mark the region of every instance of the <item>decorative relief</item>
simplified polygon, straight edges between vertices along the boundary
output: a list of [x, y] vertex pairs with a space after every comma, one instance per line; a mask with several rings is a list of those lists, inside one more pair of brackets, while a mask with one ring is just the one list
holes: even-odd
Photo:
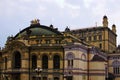
[[39, 21], [39, 19], [35, 19], [31, 21], [31, 24], [39, 24], [40, 19]]

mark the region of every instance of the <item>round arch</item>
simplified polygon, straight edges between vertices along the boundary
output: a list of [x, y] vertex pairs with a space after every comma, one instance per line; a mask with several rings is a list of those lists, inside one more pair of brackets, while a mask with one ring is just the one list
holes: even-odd
[[86, 60], [86, 55], [83, 53], [81, 56], [82, 61], [83, 60]]
[[75, 57], [73, 53], [71, 52], [70, 52], [66, 54], [66, 58], [70, 60], [73, 60]]

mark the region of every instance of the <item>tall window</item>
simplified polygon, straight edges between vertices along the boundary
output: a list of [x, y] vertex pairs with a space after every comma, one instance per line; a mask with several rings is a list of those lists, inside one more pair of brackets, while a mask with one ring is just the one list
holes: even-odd
[[69, 60], [68, 61], [68, 66], [74, 67], [73, 66], [73, 59]]
[[32, 55], [32, 69], [38, 68], [37, 67], [37, 56], [36, 55]]
[[87, 41], [87, 37], [84, 37], [84, 41]]
[[70, 62], [72, 61], [68, 60], [68, 66], [70, 66]]
[[99, 40], [102, 40], [102, 35], [99, 35]]
[[47, 55], [43, 55], [42, 58], [42, 69], [48, 69], [48, 56]]
[[56, 69], [60, 69], [60, 56], [56, 55], [53, 57], [53, 68]]
[[21, 55], [17, 50], [15, 53], [14, 51], [13, 60], [13, 64], [14, 62], [13, 68], [17, 69], [21, 68]]
[[114, 74], [120, 74], [120, 62], [116, 60], [116, 62], [115, 60], [112, 64], [113, 66], [113, 70]]
[[90, 41], [92, 40], [90, 35], [88, 38], [89, 42]]
[[102, 48], [102, 44], [100, 42], [99, 47], [101, 50]]
[[97, 36], [95, 35], [94, 37], [94, 41], [96, 41], [97, 40]]
[[118, 67], [113, 67], [114, 72], [113, 70], [114, 74], [120, 74], [120, 68]]
[[7, 57], [4, 58], [5, 64], [5, 69], [7, 69]]
[[73, 67], [73, 63], [74, 65], [73, 61], [74, 57], [72, 53], [69, 53], [65, 56], [67, 56], [68, 63], [68, 67]]

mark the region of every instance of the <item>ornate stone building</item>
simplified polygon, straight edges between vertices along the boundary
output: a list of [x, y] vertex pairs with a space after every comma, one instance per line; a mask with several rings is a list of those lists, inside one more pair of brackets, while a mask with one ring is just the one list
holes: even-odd
[[[0, 80], [105, 80], [109, 78], [109, 80], [119, 80], [119, 57], [118, 59], [119, 46], [116, 51], [116, 29], [114, 24], [111, 31], [108, 27], [108, 23], [107, 18], [105, 15], [103, 18], [103, 27], [97, 27], [82, 29], [75, 30], [71, 30], [67, 27], [64, 32], [60, 32], [56, 27], [55, 29], [53, 25], [47, 26], [39, 24], [39, 20], [35, 20], [31, 21], [31, 25], [17, 33], [15, 36], [9, 37], [8, 38], [6, 42], [5, 48], [1, 49], [0, 52]], [[83, 41], [83, 37], [84, 39], [86, 41]], [[105, 52], [109, 52], [109, 54], [107, 53]]]
[[[3, 51], [2, 57], [4, 60], [2, 63], [2, 70], [3, 78], [7, 78], [10, 80], [35, 80], [40, 77], [35, 71], [36, 68], [39, 67], [43, 70], [42, 71], [41, 74], [40, 74], [42, 78], [40, 79], [45, 80], [53, 80], [51, 79], [58, 80], [62, 80], [63, 78], [63, 71], [64, 65], [63, 67], [64, 57], [64, 49], [61, 44], [64, 37], [60, 32], [55, 29], [54, 29], [52, 25], [50, 25], [50, 27], [45, 26], [40, 24], [38, 20], [33, 20], [35, 21], [32, 21], [30, 26], [24, 29], [17, 34], [13, 37], [9, 37], [4, 50]], [[2, 78], [1, 80], [3, 80]]]
[[115, 51], [116, 47], [116, 36], [117, 38], [116, 30], [116, 26], [114, 23], [112, 26], [112, 31], [108, 26], [108, 20], [107, 16], [104, 16], [103, 19], [103, 26], [98, 26], [87, 28], [79, 29], [75, 30], [71, 30], [71, 34], [72, 34], [80, 39], [82, 39], [86, 42], [91, 45], [93, 45], [108, 53], [108, 52], [111, 53], [114, 51]]

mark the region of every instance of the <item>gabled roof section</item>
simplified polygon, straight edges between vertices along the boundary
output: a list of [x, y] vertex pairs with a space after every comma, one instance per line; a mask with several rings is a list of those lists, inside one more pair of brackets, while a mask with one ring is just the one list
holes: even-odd
[[91, 61], [107, 61], [105, 59], [97, 55], [94, 55], [94, 56]]

